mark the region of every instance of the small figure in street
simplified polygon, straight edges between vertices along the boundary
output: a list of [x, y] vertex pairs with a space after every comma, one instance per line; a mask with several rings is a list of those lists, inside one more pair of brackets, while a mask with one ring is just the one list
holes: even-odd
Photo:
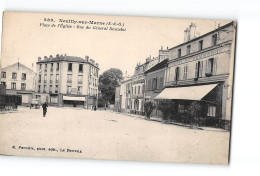
[[46, 101], [42, 106], [43, 110], [43, 117], [45, 117], [47, 112], [47, 109], [48, 105]]
[[95, 105], [94, 107], [94, 111], [98, 110], [97, 109]]

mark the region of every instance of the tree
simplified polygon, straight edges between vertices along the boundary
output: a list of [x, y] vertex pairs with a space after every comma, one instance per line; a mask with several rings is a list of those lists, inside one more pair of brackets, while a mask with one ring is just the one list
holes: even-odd
[[152, 112], [155, 107], [153, 103], [150, 101], [148, 101], [144, 103], [144, 110], [147, 118], [150, 119], [150, 116]]
[[171, 101], [161, 101], [160, 103], [159, 101], [158, 110], [160, 110], [162, 113], [163, 118], [162, 116], [162, 118], [165, 123], [167, 119], [168, 120], [171, 120], [171, 118], [175, 111], [175, 102]]
[[198, 102], [195, 101], [194, 100], [188, 108], [188, 112], [190, 116], [190, 119], [191, 125], [193, 128], [197, 128], [198, 124], [198, 121], [200, 120], [198, 120], [201, 115], [201, 111], [202, 107], [201, 106]]
[[116, 68], [110, 68], [110, 69], [104, 72], [103, 73], [99, 78], [99, 89], [101, 92], [101, 94], [99, 96], [99, 104], [100, 106], [104, 106], [108, 104], [108, 103], [113, 104], [115, 103], [115, 92], [117, 85], [118, 87], [120, 82], [123, 78], [123, 74], [121, 70]]

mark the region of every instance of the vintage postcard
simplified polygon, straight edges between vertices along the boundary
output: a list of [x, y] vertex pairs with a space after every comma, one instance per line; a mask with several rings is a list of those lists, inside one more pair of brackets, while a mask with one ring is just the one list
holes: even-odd
[[5, 155], [77, 158], [109, 160], [120, 160], [154, 162], [166, 162], [216, 164], [229, 164], [229, 158], [232, 105], [233, 77], [235, 53], [236, 22], [227, 20], [209, 20], [139, 17], [64, 14], [48, 13], [4, 12], [3, 17], [2, 46], [0, 72], [0, 154]]

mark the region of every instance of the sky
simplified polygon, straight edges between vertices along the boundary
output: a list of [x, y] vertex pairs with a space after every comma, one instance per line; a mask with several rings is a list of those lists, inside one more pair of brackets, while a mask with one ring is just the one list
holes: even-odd
[[[120, 68], [124, 74], [133, 75], [135, 67], [137, 63], [144, 63], [147, 57], [157, 57], [160, 48], [166, 49], [167, 47], [171, 48], [184, 42], [184, 31], [192, 22], [196, 23], [198, 31], [203, 34], [215, 29], [217, 24], [225, 25], [231, 21], [215, 20], [181, 19], [169, 18], [134, 17], [118, 16], [104, 16], [86, 15], [43, 13], [29, 13], [5, 12], [3, 22], [2, 44], [1, 63], [1, 68], [17, 62], [19, 57], [19, 62], [31, 68], [33, 63], [35, 64], [40, 56], [41, 57], [59, 54], [82, 57], [83, 58], [87, 55], [99, 64], [101, 74], [110, 68]], [[91, 21], [98, 22], [98, 24], [72, 24], [72, 20], [88, 22]], [[126, 31], [101, 30], [102, 27], [122, 28]], [[58, 26], [62, 24], [72, 26], [72, 28], [62, 28]], [[77, 28], [77, 25], [83, 26], [83, 29]], [[99, 27], [99, 30], [93, 29], [93, 27]], [[118, 26], [111, 25], [115, 22]], [[59, 19], [67, 21], [60, 22]], [[86, 29], [87, 25], [91, 29]], [[52, 19], [53, 21], [47, 21]]]

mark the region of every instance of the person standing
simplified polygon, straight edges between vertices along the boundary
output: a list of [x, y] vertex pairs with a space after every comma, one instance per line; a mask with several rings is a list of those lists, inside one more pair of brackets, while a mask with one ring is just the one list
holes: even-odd
[[46, 101], [42, 106], [43, 110], [43, 117], [45, 117], [47, 112], [47, 109], [48, 105]]

